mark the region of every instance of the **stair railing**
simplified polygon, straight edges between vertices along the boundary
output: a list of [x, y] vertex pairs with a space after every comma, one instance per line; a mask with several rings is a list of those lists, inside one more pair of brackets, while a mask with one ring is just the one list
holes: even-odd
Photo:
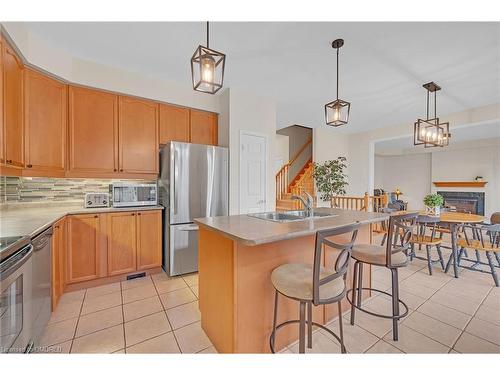
[[298, 151], [293, 158], [288, 161], [285, 165], [283, 165], [276, 175], [276, 199], [283, 199], [284, 195], [290, 192], [289, 170], [291, 166], [299, 157], [304, 151], [312, 142], [312, 136], [307, 141]]
[[378, 196], [371, 196], [366, 192], [363, 197], [349, 196], [334, 196], [332, 199], [332, 207], [337, 208], [349, 210], [354, 210], [370, 212], [377, 212], [380, 208], [387, 207], [388, 201], [388, 195], [386, 194]]

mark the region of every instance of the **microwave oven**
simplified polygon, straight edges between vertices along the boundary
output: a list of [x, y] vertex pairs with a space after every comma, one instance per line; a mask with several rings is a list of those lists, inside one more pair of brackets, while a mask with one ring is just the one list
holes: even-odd
[[123, 207], [146, 206], [153, 206], [158, 204], [157, 195], [157, 184], [132, 184], [116, 183], [109, 186], [110, 187], [111, 202], [113, 207]]

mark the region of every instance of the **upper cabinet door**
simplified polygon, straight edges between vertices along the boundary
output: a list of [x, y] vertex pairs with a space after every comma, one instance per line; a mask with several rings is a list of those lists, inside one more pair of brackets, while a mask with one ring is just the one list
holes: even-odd
[[165, 144], [170, 141], [189, 142], [189, 132], [190, 110], [187, 108], [178, 107], [162, 104], [160, 104], [160, 144]]
[[66, 161], [67, 112], [67, 85], [29, 69], [25, 70], [25, 156], [26, 168], [43, 172], [48, 176], [64, 175]]
[[24, 68], [22, 62], [11, 47], [4, 42], [2, 50], [3, 56], [3, 73], [4, 119], [5, 156], [5, 160], [7, 165], [22, 167], [24, 166], [23, 138], [23, 101], [23, 80]]
[[195, 110], [191, 110], [190, 117], [190, 139], [191, 143], [214, 145], [218, 145], [217, 122], [217, 114]]
[[158, 104], [153, 102], [124, 96], [120, 96], [119, 101], [119, 150], [120, 172], [131, 173], [146, 173], [157, 174], [159, 167], [158, 117]]
[[118, 171], [118, 99], [117, 95], [96, 90], [70, 86], [69, 93], [69, 171], [78, 174], [91, 173], [95, 175], [100, 173], [111, 174]]

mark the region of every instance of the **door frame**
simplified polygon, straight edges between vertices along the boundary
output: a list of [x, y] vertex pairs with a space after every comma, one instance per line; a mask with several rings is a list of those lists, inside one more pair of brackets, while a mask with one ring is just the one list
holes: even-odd
[[239, 176], [239, 214], [243, 213], [242, 212], [242, 204], [243, 200], [242, 187], [242, 157], [243, 153], [241, 152], [242, 144], [242, 139], [244, 135], [255, 136], [264, 138], [265, 144], [265, 184], [264, 195], [265, 207], [267, 208], [267, 203], [268, 196], [267, 192], [268, 174], [269, 162], [268, 164], [269, 146], [269, 138], [267, 134], [263, 133], [256, 132], [244, 130], [240, 130], [239, 139], [239, 172], [238, 170]]

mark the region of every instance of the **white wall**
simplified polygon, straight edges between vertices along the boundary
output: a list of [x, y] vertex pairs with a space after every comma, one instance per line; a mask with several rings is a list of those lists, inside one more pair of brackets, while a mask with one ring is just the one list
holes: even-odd
[[275, 138], [275, 142], [274, 159], [273, 163], [274, 172], [277, 173], [285, 163], [287, 163], [289, 159], [289, 137], [285, 135], [276, 134]]
[[375, 188], [381, 188], [390, 193], [399, 188], [403, 194], [399, 199], [408, 202], [408, 209], [413, 210], [424, 209], [423, 199], [431, 190], [431, 153], [425, 154], [404, 155], [396, 156], [375, 156], [374, 183]]
[[[324, 126], [326, 127], [313, 128], [313, 161], [319, 163], [329, 160], [333, 160], [340, 156], [345, 156], [347, 159], [347, 168], [346, 173], [348, 176], [348, 182], [351, 178], [351, 172], [355, 174], [355, 170], [350, 168], [350, 156], [349, 151], [348, 136], [340, 133], [333, 128]], [[322, 202], [318, 196], [317, 205], [330, 207], [330, 202]]]
[[[394, 139], [413, 134], [413, 125], [410, 121], [409, 123], [396, 125], [356, 134], [352, 134], [348, 135], [349, 168], [356, 172], [349, 175], [349, 181], [348, 194], [359, 196], [367, 192], [372, 192], [374, 187], [374, 146], [376, 141]], [[471, 109], [441, 117], [442, 122], [450, 122], [450, 130], [453, 135], [453, 128], [461, 126], [471, 126], [490, 123], [497, 123], [500, 119], [500, 103], [496, 103], [490, 105]]]
[[432, 191], [435, 192], [439, 190], [450, 191], [479, 191], [485, 193], [485, 215], [489, 217], [494, 212], [500, 212], [500, 142], [495, 146], [448, 151], [449, 152], [437, 152], [432, 154], [432, 181], [472, 181], [477, 176], [482, 176], [484, 180], [488, 182], [485, 188], [437, 188], [432, 185]]
[[273, 166], [275, 152], [276, 128], [276, 106], [274, 102], [267, 98], [245, 91], [232, 88], [227, 88], [220, 99], [221, 116], [228, 121], [229, 126], [225, 128], [226, 134], [222, 136], [229, 140], [229, 184], [230, 188], [229, 207], [230, 214], [240, 214], [240, 187], [239, 189], [240, 171], [239, 161], [240, 155], [240, 134], [242, 130], [248, 131], [266, 136], [268, 141], [266, 199], [266, 210], [274, 210], [276, 197], [275, 192], [275, 172]]
[[[498, 138], [495, 145], [485, 142], [486, 146], [457, 149], [445, 149], [429, 153], [421, 153], [393, 156], [375, 156], [375, 187], [391, 192], [397, 187], [404, 193], [400, 198], [409, 202], [408, 209], [423, 209], [422, 199], [425, 195], [439, 191], [476, 191], [485, 193], [485, 214], [488, 218], [493, 212], [500, 212], [500, 142]], [[487, 183], [484, 188], [436, 188], [432, 182], [439, 181], [473, 181], [476, 176], [482, 176]]]
[[21, 23], [8, 23], [3, 25], [9, 36], [14, 42], [19, 51], [28, 63], [72, 83], [103, 89], [189, 107], [215, 112], [219, 112], [219, 101], [218, 96], [197, 92], [192, 89], [190, 78], [186, 77], [185, 85], [159, 79], [86, 60], [72, 56], [62, 49], [26, 30]]

